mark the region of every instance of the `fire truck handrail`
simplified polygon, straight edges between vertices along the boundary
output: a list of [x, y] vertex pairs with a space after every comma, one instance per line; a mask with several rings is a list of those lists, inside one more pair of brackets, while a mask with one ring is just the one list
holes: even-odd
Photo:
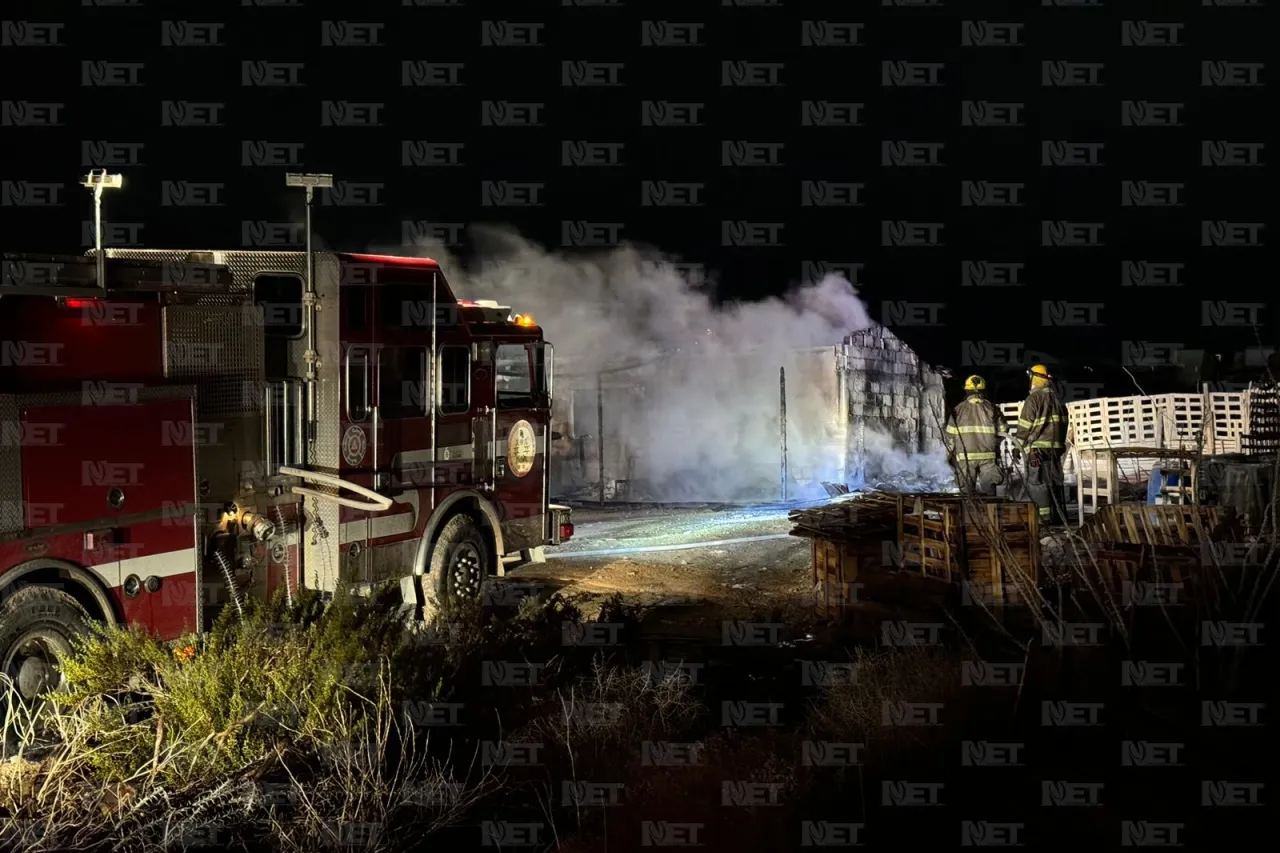
[[302, 496], [318, 498], [333, 501], [341, 505], [352, 509], [379, 512], [389, 509], [393, 503], [392, 498], [384, 496], [364, 487], [345, 481], [338, 477], [313, 471], [291, 467], [283, 466], [278, 470], [282, 475], [298, 477], [307, 481], [341, 490], [345, 489], [367, 498], [366, 503], [337, 495], [326, 494], [315, 490], [297, 486], [292, 488], [292, 493]]

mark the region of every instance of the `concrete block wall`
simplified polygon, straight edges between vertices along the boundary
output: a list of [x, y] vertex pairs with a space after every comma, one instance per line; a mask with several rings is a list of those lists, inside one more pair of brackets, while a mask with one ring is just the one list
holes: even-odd
[[921, 361], [917, 355], [887, 328], [878, 326], [851, 335], [847, 340], [847, 391], [849, 396], [850, 446], [852, 452], [857, 452], [861, 425], [892, 436], [896, 446], [907, 452], [934, 450], [942, 445], [942, 426], [945, 422], [945, 394], [941, 377]]

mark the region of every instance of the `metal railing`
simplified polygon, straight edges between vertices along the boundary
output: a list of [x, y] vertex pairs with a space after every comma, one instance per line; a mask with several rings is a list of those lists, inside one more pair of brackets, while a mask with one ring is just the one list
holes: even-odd
[[265, 433], [265, 457], [268, 477], [278, 476], [281, 468], [303, 464], [305, 444], [304, 431], [306, 420], [304, 409], [305, 397], [302, 384], [299, 380], [290, 379], [265, 382], [264, 405]]

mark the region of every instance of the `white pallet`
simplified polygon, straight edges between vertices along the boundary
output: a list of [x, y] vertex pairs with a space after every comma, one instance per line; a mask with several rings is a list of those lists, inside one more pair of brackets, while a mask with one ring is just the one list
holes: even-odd
[[[1174, 394], [1101, 398], [1068, 403], [1070, 452], [1064, 466], [1075, 475], [1081, 522], [1100, 507], [1117, 502], [1121, 483], [1140, 484], [1148, 480], [1153, 469], [1164, 461], [1157, 457], [1130, 457], [1115, 459], [1105, 451], [1147, 447], [1168, 450], [1194, 450], [1200, 447], [1205, 455], [1240, 453], [1243, 435], [1250, 432], [1250, 391], [1232, 393]], [[1012, 427], [1016, 424], [1022, 402], [1000, 404], [1000, 411]], [[1005, 464], [1012, 464], [1011, 448], [1006, 444], [1002, 449]]]
[[[1067, 405], [1071, 430], [1071, 445], [1078, 449], [1122, 449], [1135, 447], [1192, 450], [1202, 446], [1206, 456], [1241, 452], [1241, 435], [1249, 432], [1249, 402], [1251, 391], [1237, 393], [1179, 394], [1100, 398], [1072, 402]], [[1001, 412], [1011, 425], [1016, 423], [1022, 402], [1000, 404]], [[1206, 409], [1210, 415], [1206, 425]]]
[[1160, 428], [1157, 405], [1153, 399], [1138, 397], [1102, 398], [1074, 402], [1068, 405], [1072, 430], [1072, 445], [1078, 449], [1117, 447], [1159, 446]]
[[1204, 445], [1208, 437], [1206, 432], [1205, 413], [1208, 404], [1204, 394], [1167, 394], [1157, 398], [1157, 405], [1160, 418], [1160, 429], [1161, 447], [1168, 449], [1195, 449]]
[[[1211, 437], [1211, 452], [1215, 454], [1228, 454], [1241, 452], [1241, 435], [1247, 431], [1249, 420], [1249, 405], [1251, 393], [1212, 393], [1208, 395], [1213, 416], [1213, 431]], [[1206, 442], [1206, 452], [1210, 452], [1210, 443]]]

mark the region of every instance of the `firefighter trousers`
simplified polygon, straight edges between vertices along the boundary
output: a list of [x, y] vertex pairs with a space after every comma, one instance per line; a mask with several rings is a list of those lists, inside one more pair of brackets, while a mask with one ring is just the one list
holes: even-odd
[[1065, 511], [1064, 476], [1062, 466], [1062, 451], [1034, 449], [1028, 455], [1025, 484], [1028, 496], [1037, 506], [1041, 524], [1065, 524]]
[[1004, 475], [995, 459], [981, 461], [958, 461], [955, 465], [956, 480], [963, 495], [995, 497], [996, 487], [1004, 481]]

